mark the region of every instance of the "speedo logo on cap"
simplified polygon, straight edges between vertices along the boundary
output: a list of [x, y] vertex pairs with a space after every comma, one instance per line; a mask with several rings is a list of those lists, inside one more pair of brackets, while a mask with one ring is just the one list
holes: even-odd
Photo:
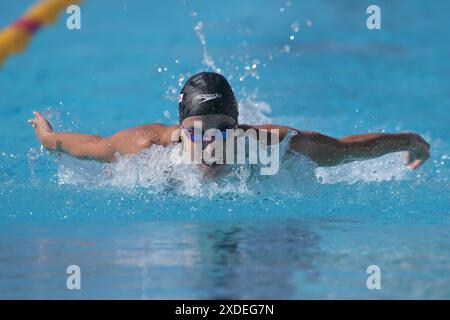
[[212, 93], [214, 94], [200, 94], [196, 96], [196, 99], [200, 100], [199, 104], [203, 103], [204, 102], [216, 99], [218, 99], [222, 98], [222, 94], [216, 93]]

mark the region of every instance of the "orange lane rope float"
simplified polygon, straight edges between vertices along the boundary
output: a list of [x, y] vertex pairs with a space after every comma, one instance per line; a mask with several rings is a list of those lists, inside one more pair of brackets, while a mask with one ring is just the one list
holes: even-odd
[[23, 51], [26, 47], [33, 34], [42, 27], [50, 24], [54, 22], [61, 11], [73, 4], [77, 4], [81, 2], [81, 0], [41, 0], [34, 5], [21, 17], [9, 26], [0, 31], [0, 66], [9, 55]]

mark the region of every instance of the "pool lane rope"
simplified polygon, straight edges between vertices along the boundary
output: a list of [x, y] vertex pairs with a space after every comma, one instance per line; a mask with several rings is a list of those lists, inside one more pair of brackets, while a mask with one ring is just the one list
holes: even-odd
[[42, 27], [53, 23], [57, 18], [60, 12], [72, 4], [77, 4], [81, 2], [81, 0], [43, 0], [39, 1], [26, 11], [24, 15], [7, 27], [0, 31], [0, 67], [7, 57], [13, 54], [21, 52], [26, 48], [28, 43], [32, 37], [34, 33]]

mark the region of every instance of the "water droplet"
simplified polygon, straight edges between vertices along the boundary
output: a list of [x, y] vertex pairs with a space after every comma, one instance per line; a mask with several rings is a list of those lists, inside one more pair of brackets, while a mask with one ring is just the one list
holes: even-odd
[[178, 84], [180, 86], [182, 86], [182, 84], [185, 78], [184, 75], [179, 75]]
[[163, 112], [164, 117], [168, 119], [170, 119], [171, 115], [169, 111], [168, 112], [167, 110]]

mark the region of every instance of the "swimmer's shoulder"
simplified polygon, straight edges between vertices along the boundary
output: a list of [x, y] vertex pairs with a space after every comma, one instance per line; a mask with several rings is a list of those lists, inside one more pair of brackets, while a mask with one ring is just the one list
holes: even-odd
[[283, 125], [269, 124], [249, 125], [245, 124], [241, 124], [240, 123], [239, 128], [245, 131], [249, 129], [253, 129], [258, 131], [261, 130], [267, 130], [267, 132], [274, 133], [274, 130], [278, 130], [279, 138], [280, 141], [283, 140], [286, 135], [288, 131], [296, 131], [300, 136], [302, 132], [294, 128], [287, 126]]
[[172, 138], [174, 131], [179, 129], [179, 125], [166, 125], [158, 123], [153, 123], [151, 124], [147, 124], [139, 126], [135, 128], [138, 136], [149, 144], [149, 146], [153, 144], [162, 145], [168, 145], [173, 143]]
[[123, 147], [129, 148], [135, 150], [140, 150], [149, 147], [153, 145], [168, 145], [172, 143], [171, 138], [173, 131], [179, 128], [177, 125], [169, 126], [163, 124], [157, 123], [147, 124], [125, 129], [108, 138], [117, 144]]

